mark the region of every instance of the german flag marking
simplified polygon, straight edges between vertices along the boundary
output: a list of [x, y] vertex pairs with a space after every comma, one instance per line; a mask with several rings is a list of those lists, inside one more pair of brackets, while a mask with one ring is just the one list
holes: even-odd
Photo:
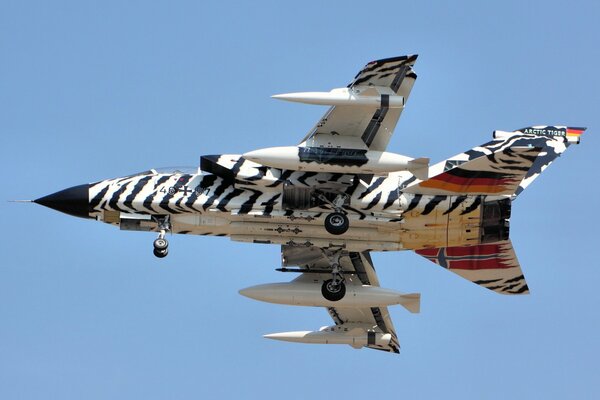
[[582, 135], [586, 129], [587, 128], [575, 127], [567, 127], [567, 136], [572, 136], [577, 137]]
[[483, 270], [506, 269], [518, 266], [515, 261], [507, 254], [506, 249], [501, 243], [496, 244], [486, 244], [471, 246], [446, 247], [415, 250], [416, 253], [445, 268], [453, 270]]
[[508, 190], [518, 182], [512, 174], [507, 174], [485, 171], [472, 171], [456, 168], [432, 178], [419, 184], [419, 186], [459, 193], [500, 193]]

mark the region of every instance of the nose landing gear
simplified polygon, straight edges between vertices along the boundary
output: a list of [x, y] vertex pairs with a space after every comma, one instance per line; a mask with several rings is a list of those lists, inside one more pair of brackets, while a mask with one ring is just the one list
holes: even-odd
[[163, 258], [167, 256], [168, 254], [168, 241], [165, 239], [160, 237], [155, 240], [153, 244], [154, 248], [153, 252], [155, 256], [159, 258]]
[[156, 257], [161, 258], [165, 258], [168, 254], [168, 242], [165, 238], [166, 233], [171, 230], [171, 226], [168, 214], [166, 217], [156, 218], [158, 224], [159, 234], [157, 239], [153, 243], [154, 248], [153, 253]]

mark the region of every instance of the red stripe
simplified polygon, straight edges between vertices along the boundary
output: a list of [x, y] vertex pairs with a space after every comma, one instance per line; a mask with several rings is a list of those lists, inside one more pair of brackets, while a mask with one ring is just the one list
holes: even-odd
[[432, 178], [432, 180], [442, 181], [442, 182], [454, 184], [464, 186], [471, 186], [475, 185], [480, 186], [487, 186], [508, 185], [515, 182], [513, 179], [505, 178], [500, 178], [496, 179], [492, 178], [478, 178], [474, 177], [470, 178], [460, 177], [445, 173], [436, 177]]
[[486, 260], [471, 260], [449, 261], [448, 263], [449, 269], [474, 270], [493, 269], [503, 269], [510, 268], [511, 266], [502, 262], [502, 260], [498, 258]]
[[415, 252], [420, 255], [426, 257], [436, 257], [439, 251], [439, 249], [437, 248], [427, 248], [429, 249], [424, 249], [416, 250]]
[[579, 129], [567, 128], [567, 134], [574, 134], [581, 135], [584, 131], [583, 129]]
[[473, 246], [451, 247], [446, 248], [446, 254], [449, 256], [469, 256], [486, 255], [490, 255], [497, 254], [502, 252], [498, 244], [485, 244], [481, 245]]

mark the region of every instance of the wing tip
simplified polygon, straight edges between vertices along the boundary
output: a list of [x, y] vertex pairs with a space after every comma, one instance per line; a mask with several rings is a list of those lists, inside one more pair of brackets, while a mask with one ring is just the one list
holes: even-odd
[[418, 54], [407, 54], [409, 55], [398, 56], [380, 59], [374, 60], [367, 63], [365, 67], [369, 67], [374, 65], [375, 64], [382, 64], [392, 62], [403, 61], [408, 60], [411, 64], [415, 62], [418, 58]]

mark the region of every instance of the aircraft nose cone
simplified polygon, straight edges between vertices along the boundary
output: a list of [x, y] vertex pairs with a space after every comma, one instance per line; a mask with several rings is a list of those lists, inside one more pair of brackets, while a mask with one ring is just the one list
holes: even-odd
[[89, 218], [89, 184], [85, 184], [72, 187], [34, 200], [35, 203], [42, 205], [67, 214], [84, 218]]

